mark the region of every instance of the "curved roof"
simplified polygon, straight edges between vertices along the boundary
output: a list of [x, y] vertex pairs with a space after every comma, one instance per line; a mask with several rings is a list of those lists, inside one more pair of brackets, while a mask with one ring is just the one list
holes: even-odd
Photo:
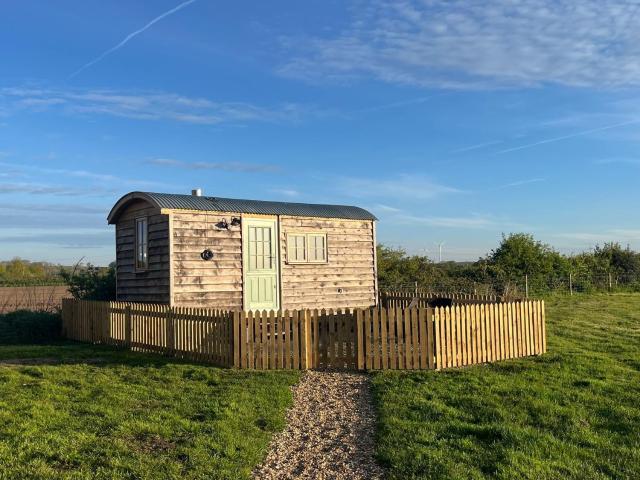
[[373, 214], [362, 208], [353, 206], [314, 204], [255, 200], [236, 199], [178, 194], [143, 192], [131, 192], [118, 200], [108, 215], [108, 223], [114, 224], [123, 210], [132, 200], [143, 200], [160, 209], [193, 210], [260, 214], [349, 219], [360, 220], [378, 220]]

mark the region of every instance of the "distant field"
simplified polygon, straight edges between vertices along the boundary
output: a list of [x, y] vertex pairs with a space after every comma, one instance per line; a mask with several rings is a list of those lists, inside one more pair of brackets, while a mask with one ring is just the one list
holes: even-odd
[[52, 286], [30, 286], [0, 287], [0, 313], [5, 313], [21, 309], [34, 310], [45, 310], [50, 311], [61, 305], [61, 299], [69, 296], [66, 286], [58, 285]]
[[408, 373], [386, 372], [373, 375], [374, 393], [379, 414], [378, 457], [394, 479], [564, 479], [638, 479], [640, 473], [640, 295], [620, 294], [553, 298], [547, 305], [548, 354], [534, 358], [506, 361], [494, 364], [440, 372]]

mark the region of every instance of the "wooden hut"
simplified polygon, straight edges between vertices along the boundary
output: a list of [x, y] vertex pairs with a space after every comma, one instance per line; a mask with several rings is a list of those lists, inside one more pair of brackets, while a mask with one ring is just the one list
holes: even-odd
[[108, 215], [108, 223], [116, 225], [117, 297], [120, 301], [149, 302], [174, 305], [253, 310], [316, 308], [349, 308], [370, 306], [376, 304], [377, 292], [375, 216], [360, 207], [247, 200], [202, 196], [199, 189], [188, 195], [142, 192], [132, 192], [119, 199]]

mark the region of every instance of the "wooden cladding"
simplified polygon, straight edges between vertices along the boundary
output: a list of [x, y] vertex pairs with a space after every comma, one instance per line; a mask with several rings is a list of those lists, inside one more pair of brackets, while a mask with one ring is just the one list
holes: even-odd
[[480, 304], [433, 308], [374, 308], [343, 311], [307, 310], [244, 312], [116, 302], [96, 302], [65, 299], [63, 303], [63, 332], [69, 339], [120, 346], [140, 351], [161, 353], [218, 365], [249, 369], [293, 369], [326, 368], [370, 370], [398, 369], [421, 370], [451, 368], [542, 354], [546, 349], [544, 301]]

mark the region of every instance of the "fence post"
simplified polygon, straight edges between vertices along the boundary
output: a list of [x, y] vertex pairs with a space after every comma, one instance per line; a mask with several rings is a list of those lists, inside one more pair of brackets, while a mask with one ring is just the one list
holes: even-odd
[[570, 296], [574, 295], [573, 294], [572, 283], [572, 274], [570, 271], [569, 276], [569, 282]]
[[300, 337], [301, 349], [301, 369], [305, 370], [309, 368], [310, 364], [309, 360], [311, 349], [311, 333], [309, 313], [308, 309], [304, 309], [302, 312], [302, 317]]
[[61, 320], [62, 318], [61, 327], [61, 332], [60, 330], [61, 337], [66, 338], [67, 335], [66, 330], [67, 330], [69, 310], [68, 305], [69, 300], [63, 297], [62, 302], [62, 309]]
[[608, 276], [609, 288], [609, 292], [613, 291], [612, 290], [612, 276], [610, 272], [609, 272]]
[[167, 346], [170, 352], [173, 353], [175, 352], [175, 333], [174, 322], [173, 307], [169, 306], [167, 311], [166, 324], [166, 330]]
[[416, 280], [414, 283], [414, 293], [417, 298], [418, 295], [418, 283]]
[[525, 274], [525, 298], [529, 299], [529, 287], [528, 278], [528, 274]]
[[131, 349], [132, 337], [132, 322], [131, 305], [129, 304], [125, 306], [125, 345]]
[[364, 350], [363, 327], [363, 309], [357, 309], [356, 314], [356, 343], [357, 365], [357, 370], [365, 370]]
[[[240, 359], [241, 351], [240, 353], [241, 345], [240, 339], [241, 337], [240, 333], [241, 323], [241, 311], [234, 311], [233, 314], [233, 364], [235, 368], [240, 368]], [[244, 328], [244, 325], [241, 326]]]

